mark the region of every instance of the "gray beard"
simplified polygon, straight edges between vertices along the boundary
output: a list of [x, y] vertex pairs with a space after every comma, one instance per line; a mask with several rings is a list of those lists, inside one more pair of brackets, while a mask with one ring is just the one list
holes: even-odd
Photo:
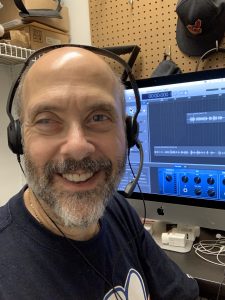
[[[49, 161], [44, 167], [41, 174], [39, 175], [40, 170], [38, 170], [34, 163], [30, 158], [28, 154], [24, 154], [25, 171], [28, 184], [39, 201], [41, 200], [45, 202], [66, 227], [87, 227], [98, 222], [105, 210], [106, 205], [115, 192], [125, 169], [126, 155], [121, 159], [117, 159], [117, 165], [116, 172], [113, 173], [112, 164], [110, 160], [106, 159], [92, 160], [88, 158], [78, 161], [72, 159], [68, 159], [62, 162], [56, 161]], [[81, 170], [93, 172], [104, 171], [105, 175], [105, 180], [103, 184], [99, 184], [95, 189], [81, 192], [58, 191], [54, 185], [54, 174], [59, 173], [66, 173], [78, 170]]]

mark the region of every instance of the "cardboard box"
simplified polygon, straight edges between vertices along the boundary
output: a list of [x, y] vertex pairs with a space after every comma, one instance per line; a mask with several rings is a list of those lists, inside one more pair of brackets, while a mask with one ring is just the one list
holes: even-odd
[[57, 30], [51, 27], [34, 22], [24, 25], [17, 26], [10, 30], [6, 32], [4, 38], [10, 40], [10, 44], [30, 49], [38, 49], [46, 46], [58, 44], [69, 43], [69, 35], [62, 31]]
[[[69, 16], [68, 9], [65, 5], [60, 12], [62, 19], [54, 18], [39, 17], [25, 18], [24, 19], [20, 17], [19, 12], [13, 0], [0, 0], [4, 7], [0, 11], [0, 22], [4, 27], [6, 29], [10, 29], [15, 26], [30, 22], [38, 22], [69, 33]], [[57, 5], [57, 2], [53, 0], [23, 0], [24, 5], [28, 9], [56, 9]]]

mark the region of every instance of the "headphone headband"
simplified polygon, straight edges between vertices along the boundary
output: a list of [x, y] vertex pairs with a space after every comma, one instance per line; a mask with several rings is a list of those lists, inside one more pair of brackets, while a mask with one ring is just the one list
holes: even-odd
[[7, 113], [11, 121], [14, 120], [12, 116], [12, 106], [17, 89], [19, 85], [21, 79], [30, 62], [34, 60], [34, 58], [41, 56], [41, 54], [44, 54], [51, 51], [52, 50], [65, 47], [76, 47], [85, 49], [97, 54], [110, 58], [116, 61], [122, 65], [127, 73], [128, 76], [130, 80], [131, 86], [133, 88], [135, 96], [136, 104], [136, 111], [133, 117], [134, 120], [136, 121], [141, 108], [140, 97], [137, 84], [135, 80], [134, 76], [130, 67], [121, 57], [108, 50], [86, 45], [66, 44], [61, 44], [59, 45], [53, 45], [49, 46], [39, 49], [31, 54], [26, 60], [17, 78], [14, 82], [12, 86], [8, 97], [7, 106]]

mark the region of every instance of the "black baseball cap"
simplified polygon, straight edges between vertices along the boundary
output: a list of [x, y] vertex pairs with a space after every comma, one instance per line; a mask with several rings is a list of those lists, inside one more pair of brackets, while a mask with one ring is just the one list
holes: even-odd
[[178, 17], [176, 35], [177, 42], [179, 49], [183, 52], [188, 55], [195, 56], [201, 56], [207, 51], [211, 49], [216, 47], [216, 41], [220, 42], [224, 36], [225, 28], [225, 0], [179, 0], [177, 4], [176, 11]]

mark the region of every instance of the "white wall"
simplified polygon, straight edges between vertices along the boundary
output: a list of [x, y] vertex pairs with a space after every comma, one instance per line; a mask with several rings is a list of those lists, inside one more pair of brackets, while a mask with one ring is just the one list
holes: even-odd
[[[18, 68], [0, 64], [0, 205], [4, 204], [11, 196], [18, 192], [24, 183], [23, 175], [16, 160], [16, 156], [9, 150], [7, 142], [7, 127], [9, 122], [8, 117], [6, 114], [6, 106], [7, 98], [13, 78], [18, 71]], [[90, 45], [91, 43], [90, 31], [89, 16], [89, 11], [88, 0], [65, 0], [64, 3], [69, 9], [70, 19], [71, 39], [71, 43], [83, 44]]]
[[91, 45], [90, 23], [89, 18], [89, 5], [88, 0], [64, 0], [64, 4], [69, 8], [70, 23], [71, 37], [71, 43], [82, 44], [87, 45]]
[[0, 205], [6, 202], [10, 196], [16, 193], [21, 188], [22, 184], [22, 175], [16, 159], [16, 156], [9, 150], [7, 140], [7, 128], [9, 121], [8, 117], [6, 113], [6, 105], [8, 93], [10, 88], [13, 75], [12, 73], [12, 69], [10, 66], [0, 65], [0, 188], [1, 186], [0, 193]]

